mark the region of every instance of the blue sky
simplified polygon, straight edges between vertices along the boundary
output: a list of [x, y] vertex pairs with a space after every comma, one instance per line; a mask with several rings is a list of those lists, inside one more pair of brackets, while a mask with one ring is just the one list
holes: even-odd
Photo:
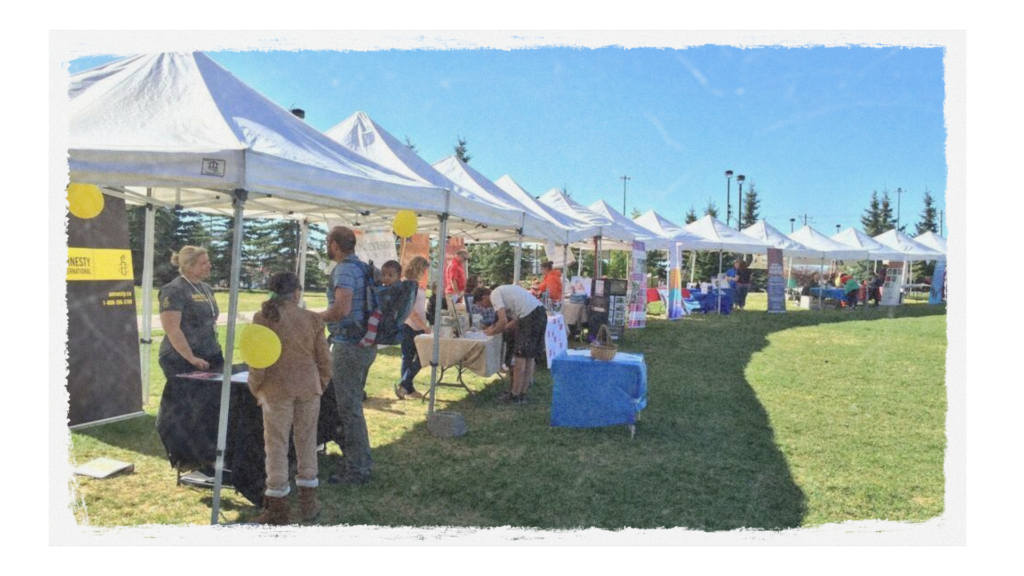
[[[739, 49], [720, 45], [686, 49], [540, 48], [521, 50], [432, 50], [360, 52], [211, 52], [212, 57], [235, 75], [284, 107], [302, 107], [310, 124], [324, 132], [357, 110], [366, 112], [399, 139], [409, 136], [424, 159], [432, 163], [450, 154], [458, 136], [466, 137], [472, 166], [493, 180], [507, 173], [535, 196], [563, 184], [578, 201], [589, 204], [602, 198], [617, 208], [622, 207], [622, 175], [628, 175], [627, 208], [654, 209], [679, 224], [691, 206], [701, 213], [710, 199], [715, 202], [724, 221], [727, 168], [755, 183], [761, 200], [761, 216], [788, 233], [790, 218], [807, 216], [810, 224], [826, 234], [834, 233], [836, 224], [857, 226], [873, 190], [890, 189], [896, 211], [896, 188], [902, 188], [901, 219], [911, 229], [921, 213], [923, 190], [928, 189], [944, 211], [946, 178], [942, 48], [840, 47]], [[109, 61], [109, 57], [75, 59], [70, 68], [72, 73]], [[738, 192], [732, 181], [732, 204]]]

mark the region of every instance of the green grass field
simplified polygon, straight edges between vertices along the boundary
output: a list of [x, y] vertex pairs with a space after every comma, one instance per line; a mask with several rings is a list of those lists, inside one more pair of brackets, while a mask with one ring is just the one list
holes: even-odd
[[[399, 401], [391, 391], [401, 362], [397, 349], [381, 351], [371, 373], [365, 407], [375, 462], [373, 482], [361, 487], [323, 486], [320, 492], [325, 508], [317, 524], [412, 526], [536, 527], [545, 529], [682, 527], [712, 531], [744, 527], [770, 530], [864, 519], [920, 522], [943, 513], [946, 392], [945, 386], [946, 308], [912, 303], [896, 310], [894, 319], [883, 309], [766, 314], [764, 294], [751, 294], [747, 310], [727, 316], [696, 316], [672, 322], [650, 316], [647, 329], [628, 332], [621, 349], [646, 354], [649, 378], [648, 404], [632, 441], [626, 426], [591, 429], [553, 428], [549, 425], [551, 386], [550, 373], [540, 369], [527, 406], [499, 405], [497, 397], [506, 385], [496, 379], [467, 378], [480, 395], [476, 403], [460, 390], [438, 389], [438, 409], [463, 413], [470, 432], [460, 439], [434, 439], [425, 430], [426, 405], [418, 401]], [[210, 491], [175, 486], [175, 474], [168, 464], [153, 424], [163, 384], [154, 349], [149, 416], [72, 433], [72, 460], [81, 463], [102, 455], [135, 463], [135, 473], [106, 480], [76, 478], [74, 511], [79, 522], [97, 526], [209, 522]], [[258, 511], [229, 488], [221, 501], [224, 522], [249, 521]], [[334, 459], [321, 459], [321, 480], [336, 470]], [[430, 372], [423, 371], [417, 386], [426, 389]]]
[[[262, 304], [267, 298], [267, 291], [240, 291], [239, 296], [239, 312], [253, 312], [259, 310]], [[327, 308], [326, 294], [320, 291], [303, 294], [308, 308], [315, 309]], [[226, 313], [228, 309], [228, 291], [215, 291], [214, 296], [222, 313]], [[158, 289], [153, 289], [152, 296], [151, 313], [154, 315], [159, 314]], [[135, 286], [136, 309], [141, 311], [142, 301], [142, 288]]]

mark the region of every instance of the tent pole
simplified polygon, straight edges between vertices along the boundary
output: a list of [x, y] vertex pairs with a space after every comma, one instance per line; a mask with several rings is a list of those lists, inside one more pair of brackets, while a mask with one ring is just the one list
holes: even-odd
[[824, 274], [823, 276], [824, 266], [824, 257], [822, 257], [820, 265], [819, 274], [819, 312], [823, 311], [823, 298], [824, 288], [826, 284], [824, 280]]
[[[719, 281], [717, 291], [718, 295], [717, 302], [717, 308], [716, 312], [720, 315], [721, 299], [721, 294], [723, 289]], [[723, 252], [720, 248], [719, 257], [719, 266], [718, 275], [720, 279], [722, 272], [722, 262]], [[718, 279], [716, 277], [716, 282]]]
[[513, 284], [518, 285], [521, 278], [521, 266], [523, 242], [523, 228], [525, 225], [525, 212], [522, 212], [521, 225], [517, 232], [517, 239], [515, 251], [514, 270]]
[[602, 263], [601, 259], [602, 245], [602, 239], [601, 235], [595, 236], [595, 278], [601, 277], [602, 273]]
[[309, 220], [304, 218], [300, 221], [299, 240], [298, 253], [296, 273], [302, 288], [302, 299], [300, 303], [301, 308], [305, 308], [305, 283], [307, 260]]
[[443, 269], [447, 240], [449, 214], [448, 209], [451, 191], [446, 190], [445, 212], [440, 215], [439, 250], [438, 261], [435, 271], [435, 282], [434, 286], [440, 289], [433, 294], [435, 298], [433, 334], [433, 345], [431, 365], [431, 376], [428, 411], [428, 415], [434, 414], [436, 388], [438, 379], [437, 374], [439, 362], [440, 330], [441, 320], [443, 313], [444, 292], [443, 285]]
[[691, 260], [690, 269], [691, 273], [690, 278], [690, 284], [694, 283], [696, 259], [696, 250], [691, 250]]
[[232, 244], [229, 303], [226, 344], [224, 351], [224, 360], [217, 442], [214, 490], [211, 517], [211, 525], [217, 525], [220, 508], [220, 495], [222, 486], [224, 463], [224, 454], [226, 446], [229, 409], [237, 311], [238, 307], [241, 257], [244, 225], [243, 215], [247, 192], [243, 189], [235, 189], [234, 194], [234, 226]]
[[566, 296], [565, 285], [567, 279], [569, 246], [568, 243], [568, 232], [566, 238], [566, 243], [563, 247], [563, 261], [562, 287], [563, 289], [562, 294], [563, 300]]
[[[155, 226], [155, 205], [147, 202], [145, 210], [144, 249], [142, 285], [142, 335], [140, 340], [141, 348], [140, 353], [141, 359], [142, 393], [143, 405], [147, 405], [149, 400], [151, 351], [152, 343], [152, 301], [154, 246]], [[152, 197], [152, 188], [147, 188], [147, 197]]]
[[577, 276], [582, 276], [582, 268], [583, 250], [581, 247], [578, 251], [577, 264]]

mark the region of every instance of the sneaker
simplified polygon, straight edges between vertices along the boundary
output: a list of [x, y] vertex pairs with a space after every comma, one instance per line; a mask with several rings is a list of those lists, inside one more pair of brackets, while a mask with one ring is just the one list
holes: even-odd
[[517, 397], [512, 394], [511, 391], [505, 391], [498, 398], [499, 402], [504, 403], [509, 403], [514, 401]]
[[528, 403], [526, 394], [523, 394], [516, 397], [514, 395], [513, 400], [513, 402], [520, 405]]
[[418, 399], [422, 399], [426, 397], [423, 393], [413, 390], [415, 391], [409, 392], [405, 392], [405, 396], [411, 398]]

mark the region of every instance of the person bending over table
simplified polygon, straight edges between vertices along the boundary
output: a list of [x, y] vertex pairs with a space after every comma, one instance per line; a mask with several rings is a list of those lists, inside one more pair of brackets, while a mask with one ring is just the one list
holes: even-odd
[[858, 296], [860, 289], [860, 283], [852, 276], [847, 275], [846, 280], [843, 287], [845, 296], [846, 303], [849, 308], [855, 308], [858, 303]]
[[159, 353], [159, 363], [167, 379], [185, 373], [197, 371], [207, 371], [218, 372], [222, 370], [224, 361], [221, 347], [217, 339], [216, 326], [219, 310], [210, 286], [202, 281], [210, 278], [211, 266], [207, 251], [203, 248], [194, 246], [183, 246], [179, 252], [172, 254], [171, 264], [179, 268], [180, 275], [160, 289], [158, 298], [161, 325], [166, 335], [161, 345]]
[[317, 448], [317, 433], [321, 397], [331, 379], [331, 361], [323, 321], [318, 314], [298, 307], [302, 292], [298, 277], [291, 272], [277, 273], [269, 280], [270, 298], [262, 304], [262, 309], [254, 315], [253, 324], [269, 327], [281, 340], [281, 355], [274, 364], [264, 369], [250, 368], [248, 385], [263, 412], [266, 479], [265, 510], [255, 521], [262, 524], [288, 525], [290, 515], [287, 497], [290, 492], [288, 452], [290, 434], [294, 437], [297, 466], [296, 483], [298, 487], [300, 516], [303, 521], [314, 520], [322, 508], [317, 500], [318, 475]]
[[533, 377], [535, 358], [543, 353], [545, 331], [547, 324], [547, 316], [541, 302], [525, 289], [514, 285], [501, 285], [492, 290], [481, 287], [474, 292], [474, 300], [483, 306], [493, 308], [496, 313], [496, 322], [484, 331], [488, 336], [500, 334], [511, 326], [515, 330], [513, 353], [516, 359], [514, 363], [512, 388], [506, 400], [519, 404], [526, 403], [526, 392]]

